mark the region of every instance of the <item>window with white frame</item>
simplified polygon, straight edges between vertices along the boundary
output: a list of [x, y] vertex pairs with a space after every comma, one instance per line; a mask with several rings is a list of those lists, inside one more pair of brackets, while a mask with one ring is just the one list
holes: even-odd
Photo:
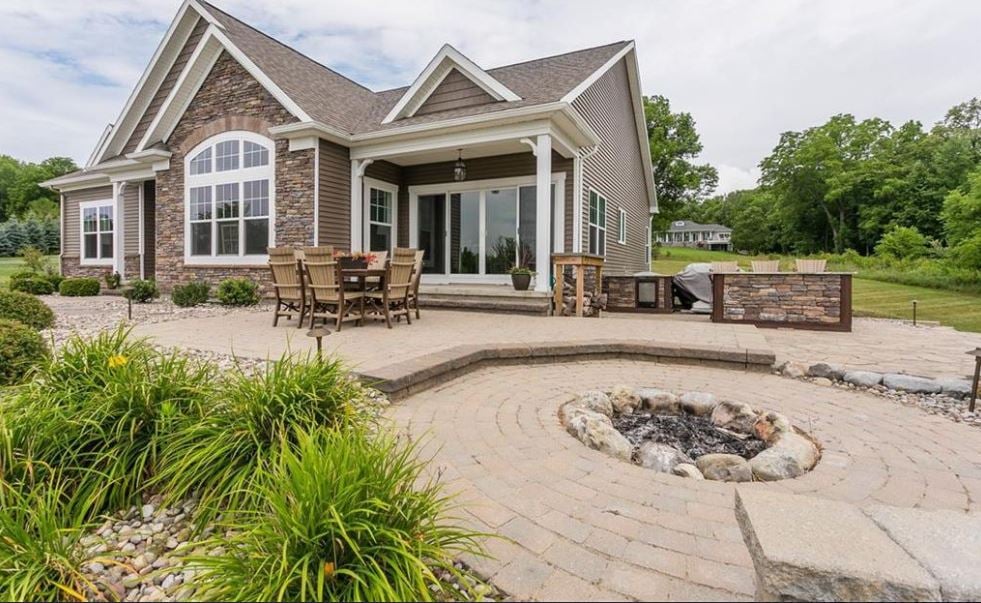
[[92, 264], [102, 264], [111, 265], [113, 257], [115, 229], [114, 203], [110, 200], [79, 203], [79, 207], [81, 222], [81, 259], [83, 263]]
[[264, 260], [268, 247], [274, 245], [274, 165], [270, 156], [275, 143], [259, 135], [247, 132], [228, 132], [214, 137], [202, 143], [188, 155], [186, 173], [186, 203], [187, 225], [186, 260], [192, 263], [250, 263]]
[[606, 219], [606, 208], [607, 202], [605, 198], [594, 191], [590, 191], [589, 196], [589, 221], [588, 228], [589, 254], [606, 256], [606, 236], [607, 232]]
[[626, 244], [627, 232], [627, 212], [622, 208], [618, 208], [618, 244]]
[[369, 239], [370, 251], [387, 251], [392, 248], [393, 240], [393, 202], [394, 196], [392, 191], [371, 187], [369, 195]]

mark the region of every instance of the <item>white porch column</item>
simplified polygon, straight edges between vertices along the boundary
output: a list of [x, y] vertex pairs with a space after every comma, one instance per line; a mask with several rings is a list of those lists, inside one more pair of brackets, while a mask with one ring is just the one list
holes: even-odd
[[115, 184], [114, 222], [113, 259], [113, 267], [114, 271], [119, 273], [124, 280], [127, 276], [125, 272], [125, 190], [128, 185], [127, 181]]
[[536, 149], [536, 270], [537, 274], [535, 287], [536, 291], [545, 292], [549, 290], [550, 261], [551, 205], [551, 136], [547, 134], [541, 134], [537, 136]]
[[364, 242], [365, 238], [364, 231], [364, 175], [367, 168], [375, 160], [371, 159], [353, 159], [351, 167], [351, 206], [350, 210], [351, 216], [351, 251], [364, 251]]

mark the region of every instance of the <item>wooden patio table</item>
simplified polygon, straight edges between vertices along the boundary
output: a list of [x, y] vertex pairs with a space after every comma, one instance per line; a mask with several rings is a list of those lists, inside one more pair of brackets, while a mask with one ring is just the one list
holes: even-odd
[[[367, 278], [378, 278], [378, 288], [382, 290], [386, 287], [387, 273], [389, 272], [384, 268], [341, 268], [341, 275], [346, 283], [350, 283], [355, 285], [353, 290], [367, 293], [369, 290]], [[384, 316], [383, 301], [365, 297], [362, 297], [362, 316], [369, 314], [377, 316]]]

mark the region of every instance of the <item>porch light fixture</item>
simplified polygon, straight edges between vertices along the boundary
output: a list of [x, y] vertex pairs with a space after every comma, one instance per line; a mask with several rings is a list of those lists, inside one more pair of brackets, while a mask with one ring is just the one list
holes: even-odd
[[466, 178], [467, 172], [466, 165], [462, 157], [462, 149], [458, 149], [458, 159], [454, 166], [454, 181], [459, 182], [463, 182]]

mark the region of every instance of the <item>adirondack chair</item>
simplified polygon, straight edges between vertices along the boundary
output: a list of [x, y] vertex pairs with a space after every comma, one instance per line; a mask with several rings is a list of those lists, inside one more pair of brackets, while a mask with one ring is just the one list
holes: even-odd
[[316, 320], [321, 319], [326, 324], [328, 320], [333, 320], [337, 330], [341, 331], [343, 322], [352, 320], [363, 321], [363, 293], [359, 291], [345, 291], [339, 264], [333, 257], [333, 250], [329, 247], [308, 247], [303, 249], [305, 256], [304, 267], [307, 279], [307, 287], [311, 294], [310, 328], [314, 326]]
[[376, 306], [380, 304], [380, 309], [384, 316], [388, 328], [392, 328], [391, 318], [405, 316], [410, 325], [411, 319], [408, 300], [412, 285], [412, 276], [415, 264], [416, 249], [395, 248], [391, 261], [387, 269], [387, 276], [385, 280], [385, 285], [381, 290], [368, 292], [366, 296], [374, 301]]
[[274, 313], [273, 326], [278, 326], [278, 321], [281, 316], [291, 320], [294, 313], [298, 315], [297, 328], [303, 325], [304, 318], [310, 307], [310, 302], [294, 249], [289, 247], [268, 248], [269, 259], [268, 264], [271, 270], [273, 287], [276, 297], [276, 304]]

